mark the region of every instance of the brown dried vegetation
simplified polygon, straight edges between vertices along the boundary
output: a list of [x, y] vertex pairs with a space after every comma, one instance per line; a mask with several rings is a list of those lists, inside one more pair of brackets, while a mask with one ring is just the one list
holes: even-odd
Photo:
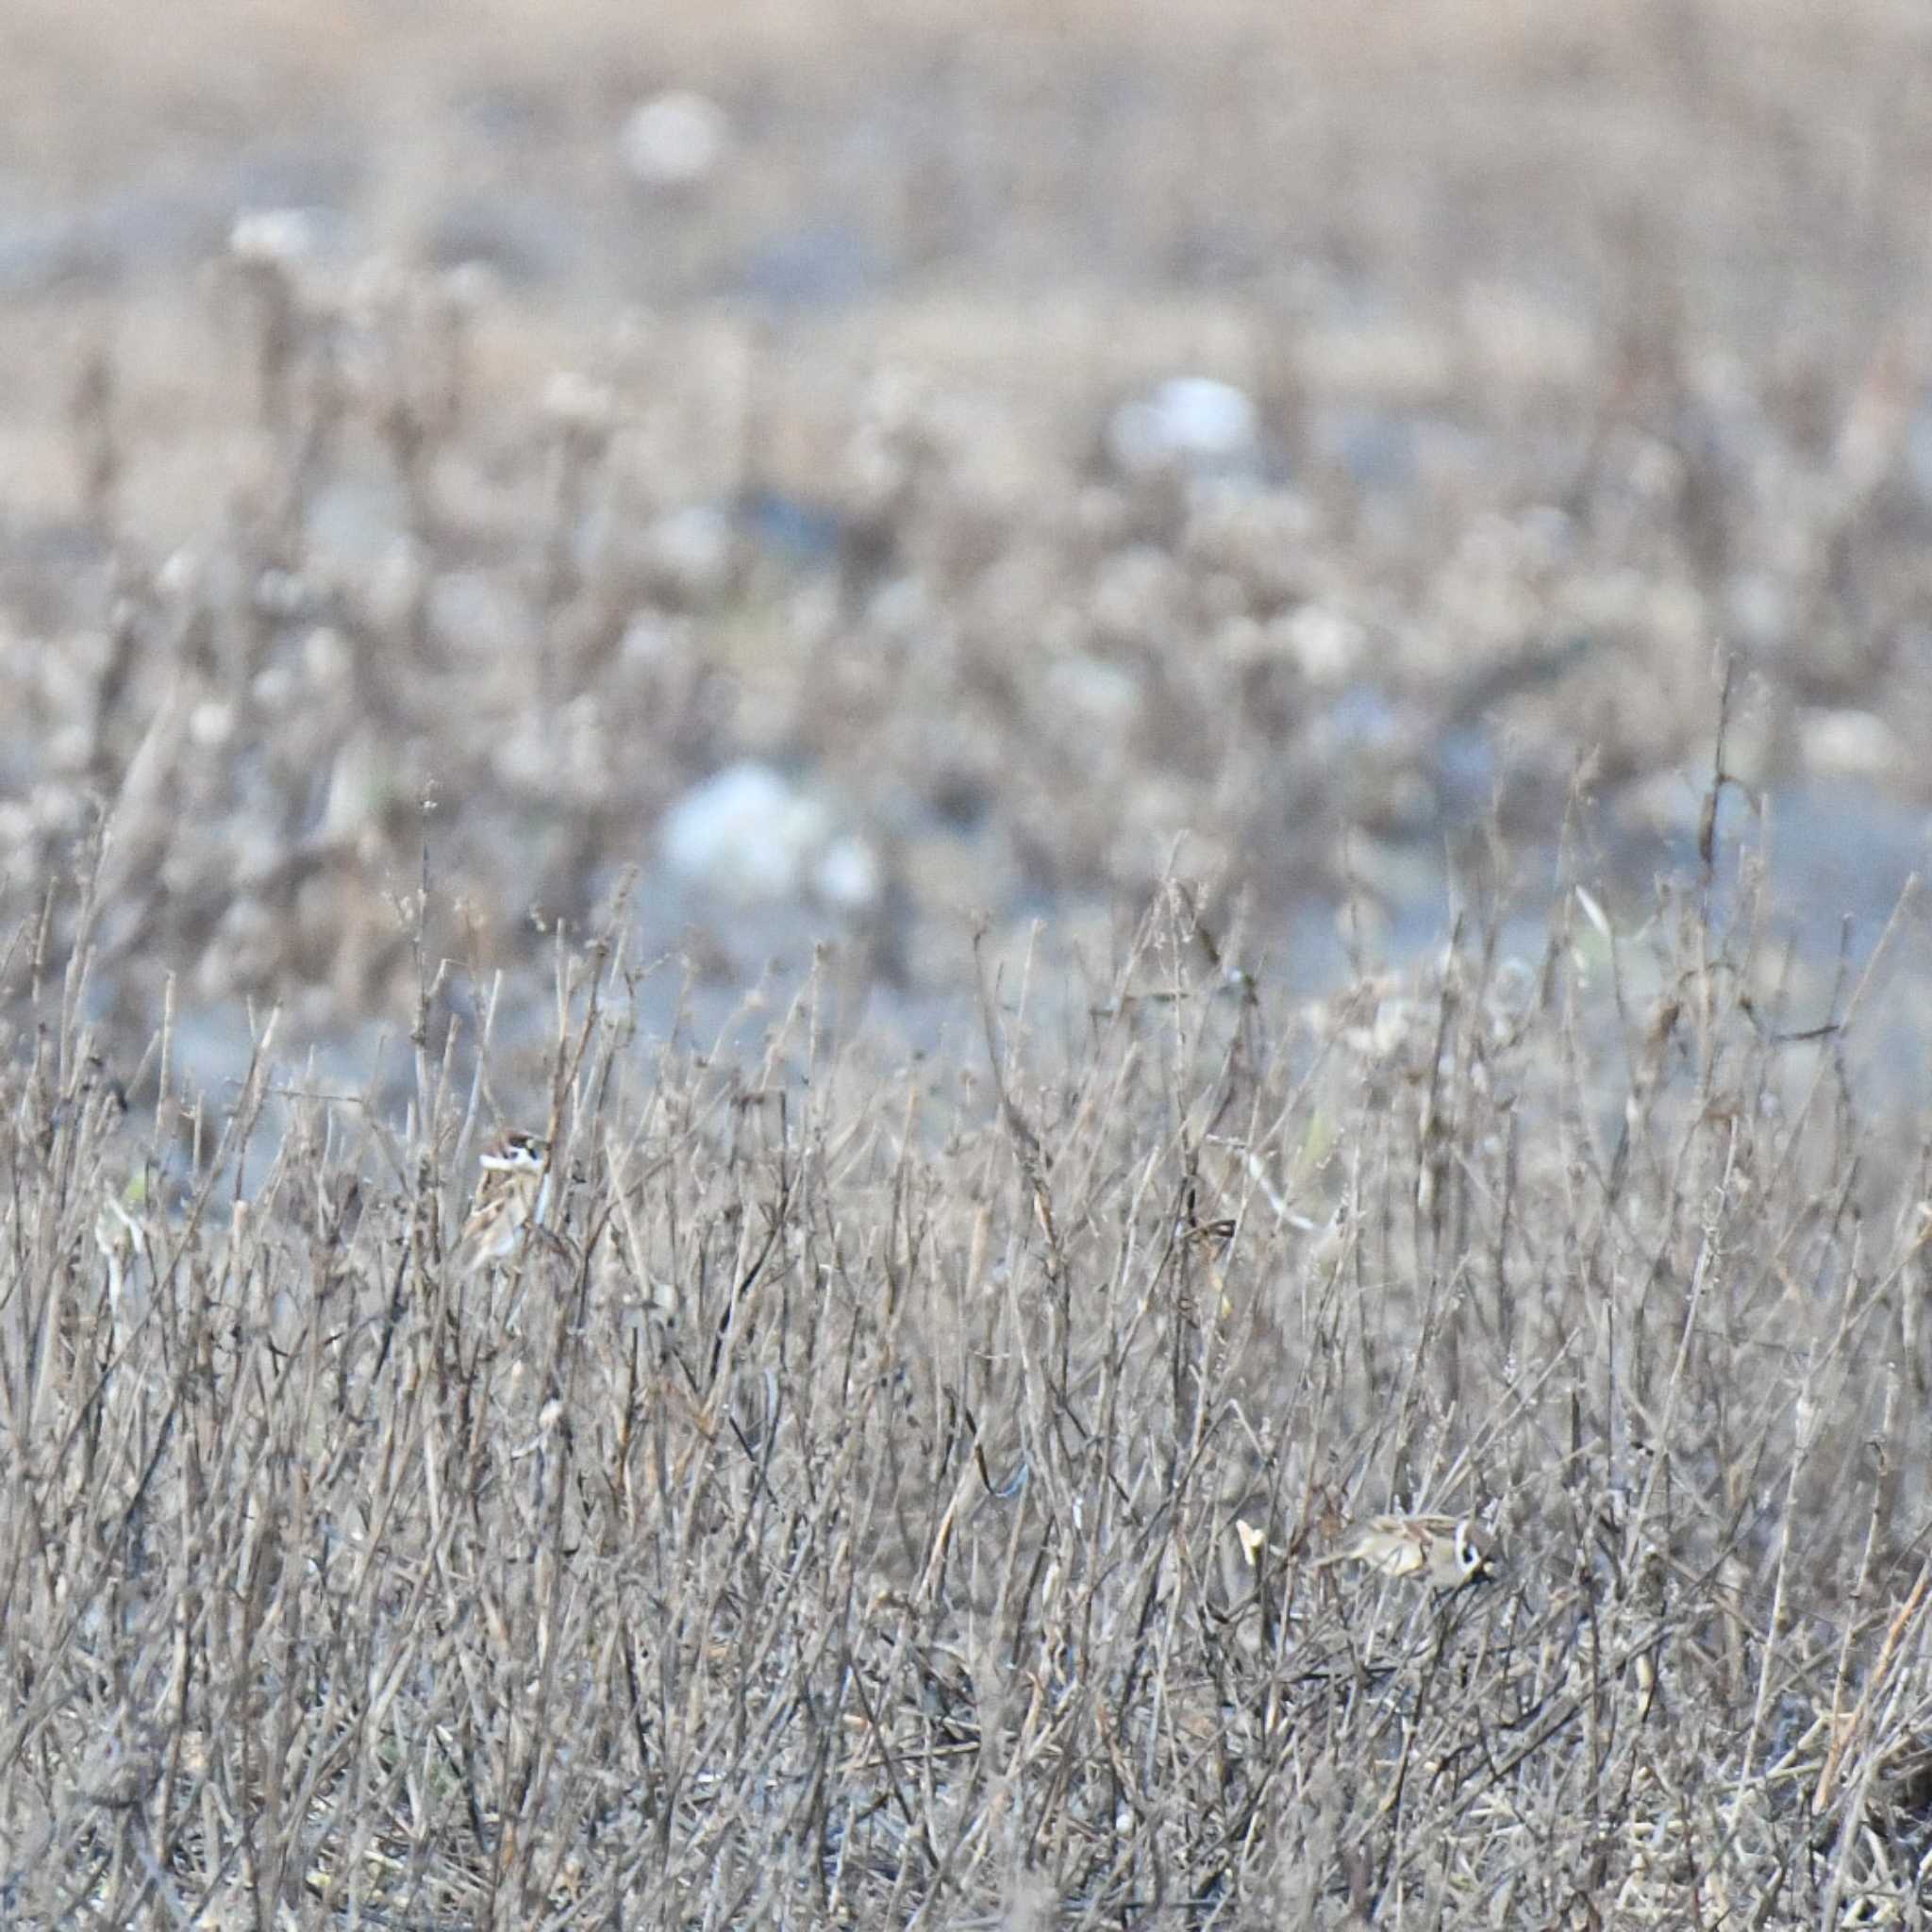
[[[425, 1051], [407, 1132], [283, 1084], [268, 1041], [232, 1104], [198, 1114], [185, 1169], [165, 1138], [186, 1104], [159, 1058], [160, 1126], [143, 1147], [58, 998], [9, 1099], [4, 1322], [7, 1919], [413, 1924], [956, 1923], [1051, 1906], [1061, 1923], [1341, 1924], [1405, 1907], [1434, 1924], [1757, 1924], [1913, 1923], [1926, 1857], [1925, 1478], [1911, 1433], [1926, 1390], [1924, 1154], [1878, 1148], [1838, 1069], [1839, 1033], [1799, 1041], [1738, 989], [1753, 979], [1748, 927], [1717, 928], [1690, 896], [1643, 941], [1605, 950], [1580, 921], [1526, 974], [1472, 937], [1419, 978], [1297, 1010], [1201, 955], [1177, 899], [1158, 909], [1072, 1058], [1042, 1047], [1019, 1002], [988, 991], [990, 1077], [826, 1064], [810, 996], [778, 1023], [756, 1065], [639, 1049], [621, 941], [562, 961], [551, 1096], [561, 1217], [508, 1266], [459, 1279], [446, 1258], [480, 1091]], [[1504, 1580], [1444, 1598], [1318, 1566], [1342, 1518], [1397, 1501], [1479, 1514], [1503, 1549]]]
[[[416, 8], [382, 70], [325, 10], [222, 0], [150, 52], [34, 0], [0, 80], [12, 161], [86, 183], [133, 164], [142, 115], [322, 97], [389, 159], [308, 216], [222, 220], [177, 278], [116, 255], [112, 210], [41, 258], [0, 227], [0, 1921], [8, 1925], [891, 1925], [1920, 1926], [1932, 1876], [1926, 1149], [1913, 909], [1875, 952], [1786, 940], [1775, 837], [1816, 782], [1872, 812], [1925, 806], [1932, 537], [1922, 327], [1924, 29], [1903, 7], [1697, 1], [1578, 15], [1426, 0], [1391, 11], [1208, 0], [1194, 8], [759, 6], [723, 46], [710, 11], [669, 8], [657, 59], [724, 98], [748, 132], [727, 180], [644, 220], [608, 136], [656, 71], [626, 7]], [[796, 780], [817, 840], [793, 891], [735, 905], [669, 864], [658, 828], [695, 785], [750, 759]], [[1232, 473], [1121, 460], [1112, 412], [1178, 370], [1241, 384], [1259, 427]], [[1500, 1551], [1498, 1579], [1445, 1597], [1328, 1563], [1349, 1522], [1394, 1508], [1473, 1518]], [[454, 1264], [478, 1146], [504, 1124], [548, 1136], [555, 1215], [503, 1265]], [[765, 302], [747, 261], [827, 203], [871, 249], [864, 299]], [[1825, 803], [1832, 908], [1892, 904], [1867, 819]], [[122, 107], [76, 143], [55, 80]], [[854, 124], [891, 157], [853, 186], [836, 160]], [[542, 253], [578, 208], [576, 280]], [[521, 257], [514, 188], [546, 213]]]

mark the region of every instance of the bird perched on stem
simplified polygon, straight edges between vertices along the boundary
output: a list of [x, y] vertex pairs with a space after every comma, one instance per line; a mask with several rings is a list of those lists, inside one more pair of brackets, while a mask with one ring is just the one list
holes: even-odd
[[467, 1274], [513, 1256], [528, 1224], [534, 1221], [541, 1226], [550, 1200], [549, 1145], [541, 1137], [513, 1131], [491, 1144], [481, 1156], [482, 1172], [457, 1249], [458, 1265]]
[[1389, 1578], [1414, 1578], [1443, 1591], [1491, 1579], [1495, 1574], [1493, 1550], [1489, 1537], [1469, 1519], [1432, 1514], [1378, 1516], [1348, 1533], [1341, 1546], [1317, 1561], [1322, 1568], [1343, 1562], [1359, 1562]]

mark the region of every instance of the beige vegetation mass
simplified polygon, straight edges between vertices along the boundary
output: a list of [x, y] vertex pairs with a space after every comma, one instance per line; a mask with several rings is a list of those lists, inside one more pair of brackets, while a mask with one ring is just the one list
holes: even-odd
[[[102, 7], [15, 0], [0, 43], [0, 1921], [10, 1925], [1639, 1927], [1924, 1925], [1932, 1870], [1924, 924], [1906, 883], [1932, 801], [1932, 430], [1924, 310], [1932, 42], [1915, 8], [1663, 0], [1573, 18], [1521, 6], [772, 4], [720, 9], [204, 3], [138, 37]], [[633, 110], [667, 92], [716, 149], [649, 174]], [[1218, 448], [1148, 452], [1180, 398], [1222, 409]]]
[[[1156, 913], [1110, 1006], [1067, 1061], [1010, 1017], [980, 1068], [922, 1066], [859, 1079], [819, 1058], [809, 1003], [783, 1018], [757, 1064], [636, 1056], [621, 945], [566, 969], [555, 1085], [556, 1226], [490, 1267], [454, 1265], [471, 1094], [426, 1051], [411, 1135], [297, 1093], [267, 1135], [268, 1058], [200, 1141], [192, 1196], [167, 1214], [114, 1096], [53, 1033], [13, 1095], [6, 1307], [8, 1918], [129, 1924], [158, 1896], [240, 1924], [264, 1900], [297, 1922], [488, 1924], [1016, 1922], [1344, 1924], [1397, 1907], [1442, 1924], [1766, 1923], [1912, 1923], [1927, 1845], [1924, 1714], [1924, 1156], [1883, 1160], [1824, 1042], [1785, 1046], [1739, 1002], [1749, 954], [1686, 906], [1654, 948], [1668, 991], [1632, 1009], [1629, 1039], [1592, 1052], [1578, 1009], [1619, 961], [1580, 920], [1527, 978], [1469, 943], [1407, 990], [1297, 1009], [1205, 969], [1188, 920]], [[1327, 1565], [1348, 1513], [1393, 1495], [1475, 1513], [1498, 1553], [1495, 1580], [1449, 1595]], [[225, 1181], [257, 1139], [265, 1165], [245, 1204]]]

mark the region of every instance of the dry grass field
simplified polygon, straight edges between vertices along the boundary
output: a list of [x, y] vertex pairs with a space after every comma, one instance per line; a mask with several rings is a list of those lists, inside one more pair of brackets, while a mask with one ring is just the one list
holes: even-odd
[[[453, 1925], [938, 1924], [1915, 1924], [1932, 1807], [1926, 1725], [1925, 1155], [1858, 1113], [1833, 1037], [1799, 1040], [1762, 1004], [1749, 919], [1720, 928], [1692, 884], [1640, 941], [1612, 942], [1584, 910], [1526, 967], [1467, 932], [1429, 973], [1298, 1008], [1231, 971], [1174, 899], [1158, 907], [1071, 1055], [1035, 1039], [1011, 986], [977, 1062], [873, 1072], [826, 1058], [813, 988], [751, 1059], [639, 1054], [622, 941], [564, 960], [549, 1104], [560, 1212], [502, 1265], [461, 1274], [449, 1253], [480, 1090], [425, 1044], [407, 1130], [282, 1082], [272, 1041], [217, 1109], [167, 1079], [145, 1142], [58, 1014], [86, 1003], [81, 972], [45, 991], [49, 1028], [12, 1085], [6, 1305], [8, 1923]], [[1449, 1595], [1318, 1564], [1346, 1519], [1396, 1501], [1475, 1516], [1501, 1545], [1499, 1578]], [[163, 1207], [168, 1133], [193, 1141], [186, 1197]], [[265, 1141], [247, 1198], [228, 1179]], [[1608, 1039], [1587, 1018], [1618, 994]]]
[[[1932, 33], [1904, 1], [1647, 0], [1625, 9], [1257, 0], [346, 7], [207, 0], [137, 34], [119, 8], [12, 0], [0, 52], [0, 1924], [54, 1927], [1355, 1927], [1795, 1932], [1932, 1922], [1929, 936], [1915, 892], [1932, 792]], [[1447, 1592], [1337, 1560], [1350, 1525], [1389, 1510], [1447, 1514], [1494, 1539], [1494, 1577]], [[461, 1246], [482, 1149], [507, 1125], [548, 1140], [547, 1208], [493, 1260]], [[718, 151], [687, 180], [650, 177], [632, 111], [672, 89], [716, 104]], [[1220, 448], [1147, 450], [1177, 377], [1248, 412]]]

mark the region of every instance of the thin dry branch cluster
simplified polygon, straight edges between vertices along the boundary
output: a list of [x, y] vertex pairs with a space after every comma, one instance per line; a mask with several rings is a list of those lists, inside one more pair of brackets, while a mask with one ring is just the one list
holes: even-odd
[[[1924, 237], [1923, 23], [1908, 1], [1700, 0], [1625, 8], [871, 3], [649, 10], [729, 122], [710, 186], [646, 189], [614, 140], [646, 73], [628, 0], [465, 10], [460, 29], [208, 0], [149, 43], [43, 4], [0, 77], [20, 165], [81, 99], [92, 180], [144, 152], [142, 115], [252, 125], [278, 87], [339, 112], [312, 209], [228, 219], [246, 167], [38, 226], [26, 173], [0, 219], [0, 1926], [1923, 1926], [1932, 1877], [1932, 1675], [1925, 1638], [1928, 1167], [1914, 1004], [1805, 930], [1789, 955], [1760, 871], [1795, 824], [1831, 909], [1884, 914], [1922, 850], [1932, 713], [1932, 350], [1913, 306]], [[1351, 1529], [1388, 1512], [1435, 1521], [1498, 1574], [1445, 1594], [1350, 1564]], [[460, 1239], [483, 1146], [502, 1127], [541, 1137], [548, 1208], [510, 1244]]]
[[[1430, 971], [1295, 1010], [1230, 968], [1175, 893], [1158, 907], [1072, 1051], [1044, 1045], [1014, 989], [988, 973], [986, 1079], [823, 1058], [812, 991], [773, 1024], [761, 1064], [641, 1048], [623, 939], [560, 960], [552, 1077], [527, 1120], [548, 1127], [558, 1210], [513, 1257], [459, 1273], [451, 1257], [485, 1090], [423, 1049], [407, 1128], [303, 1088], [265, 1041], [233, 1106], [188, 1117], [161, 1049], [159, 1129], [144, 1144], [61, 1000], [10, 1091], [0, 1267], [1, 1900], [8, 1924], [745, 1924], [989, 1923], [1024, 1908], [1074, 1924], [1346, 1925], [1405, 1910], [1439, 1925], [1914, 1923], [1931, 1852], [1924, 1547], [1932, 1498], [1909, 1429], [1925, 1394], [1924, 1156], [1882, 1152], [1838, 1069], [1841, 1032], [1791, 1036], [1750, 937], [1688, 898], [1626, 937], [1576, 911], [1535, 962], [1460, 938]], [[1394, 1505], [1472, 1515], [1498, 1543], [1501, 1579], [1446, 1596], [1323, 1564], [1345, 1520]]]

